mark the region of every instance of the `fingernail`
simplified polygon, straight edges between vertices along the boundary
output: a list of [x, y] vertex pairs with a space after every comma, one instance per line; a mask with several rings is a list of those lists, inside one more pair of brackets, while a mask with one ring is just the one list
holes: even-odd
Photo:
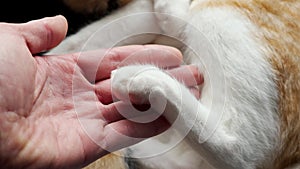
[[61, 25], [62, 24], [65, 24], [67, 27], [67, 19], [62, 15], [55, 15], [57, 16], [50, 17], [46, 17], [41, 20], [44, 21], [46, 23], [51, 25], [52, 24], [58, 24], [59, 21]]

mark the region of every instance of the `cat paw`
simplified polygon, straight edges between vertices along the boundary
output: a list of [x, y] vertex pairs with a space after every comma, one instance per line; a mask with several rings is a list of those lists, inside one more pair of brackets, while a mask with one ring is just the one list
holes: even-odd
[[146, 104], [150, 105], [155, 111], [162, 112], [165, 107], [167, 103], [167, 94], [171, 87], [175, 80], [158, 68], [153, 66], [147, 65], [136, 65], [132, 66], [128, 66], [120, 68], [112, 72], [112, 92], [114, 97], [125, 102], [139, 105]]
[[144, 65], [137, 66], [128, 66], [120, 68], [112, 72], [112, 91], [114, 96], [118, 99], [127, 102], [131, 102], [135, 104], [149, 104], [149, 97], [155, 93], [160, 93], [163, 95], [164, 92], [161, 89], [162, 86], [161, 81], [164, 75], [164, 73], [156, 67], [152, 66]]

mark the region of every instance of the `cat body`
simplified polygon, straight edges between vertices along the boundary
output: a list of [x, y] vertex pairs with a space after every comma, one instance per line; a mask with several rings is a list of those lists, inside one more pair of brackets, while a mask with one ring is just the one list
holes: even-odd
[[[171, 121], [178, 119], [178, 125], [173, 127], [165, 133], [128, 148], [124, 152], [133, 157], [141, 157], [129, 161], [130, 167], [150, 169], [214, 169], [270, 169], [299, 168], [300, 162], [300, 45], [299, 41], [300, 37], [300, 2], [291, 0], [282, 1], [254, 0], [192, 0], [132, 0], [130, 3], [107, 16], [87, 26], [74, 35], [69, 37], [50, 53], [73, 52], [110, 47], [114, 45], [122, 45], [155, 43], [173, 46], [182, 51], [185, 64], [195, 64], [203, 74], [205, 82], [201, 88], [201, 97], [198, 101], [184, 85], [172, 78], [163, 71], [152, 65], [135, 65], [122, 67], [113, 73], [112, 89], [121, 97], [129, 93], [139, 97], [148, 98], [150, 94], [158, 100], [162, 98], [166, 100], [166, 106], [165, 117]], [[135, 73], [144, 69], [149, 70], [139, 75]], [[125, 163], [119, 168], [127, 168]]]

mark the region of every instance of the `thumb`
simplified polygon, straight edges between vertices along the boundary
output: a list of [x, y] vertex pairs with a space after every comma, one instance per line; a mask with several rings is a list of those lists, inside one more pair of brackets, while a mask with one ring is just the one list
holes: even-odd
[[32, 54], [38, 53], [43, 51], [48, 50], [58, 45], [65, 37], [67, 32], [68, 26], [66, 18], [60, 15], [58, 16], [52, 17], [48, 17], [41, 19], [32, 21], [22, 24], [19, 25], [19, 29], [26, 42], [28, 47]]

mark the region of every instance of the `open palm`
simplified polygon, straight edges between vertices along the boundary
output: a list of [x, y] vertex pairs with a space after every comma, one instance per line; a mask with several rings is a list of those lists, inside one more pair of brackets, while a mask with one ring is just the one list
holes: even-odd
[[[79, 168], [106, 154], [110, 151], [114, 151], [160, 133], [166, 129], [169, 125], [162, 117], [150, 123], [144, 124], [135, 123], [126, 119], [118, 112], [117, 106], [127, 106], [121, 102], [113, 102], [110, 87], [110, 72], [123, 64], [129, 64], [135, 62], [150, 62], [154, 61], [156, 65], [163, 67], [175, 67], [181, 64], [181, 54], [173, 48], [160, 46], [131, 46], [115, 48], [111, 50], [99, 50], [82, 53], [53, 56], [33, 56], [33, 54], [49, 49], [55, 46], [65, 37], [67, 26], [65, 19], [61, 16], [17, 25], [11, 24], [0, 24], [0, 76], [0, 165], [5, 168]], [[120, 133], [130, 137], [120, 138], [114, 133]], [[129, 138], [142, 138], [136, 140]], [[194, 74], [196, 78], [200, 76]]]

